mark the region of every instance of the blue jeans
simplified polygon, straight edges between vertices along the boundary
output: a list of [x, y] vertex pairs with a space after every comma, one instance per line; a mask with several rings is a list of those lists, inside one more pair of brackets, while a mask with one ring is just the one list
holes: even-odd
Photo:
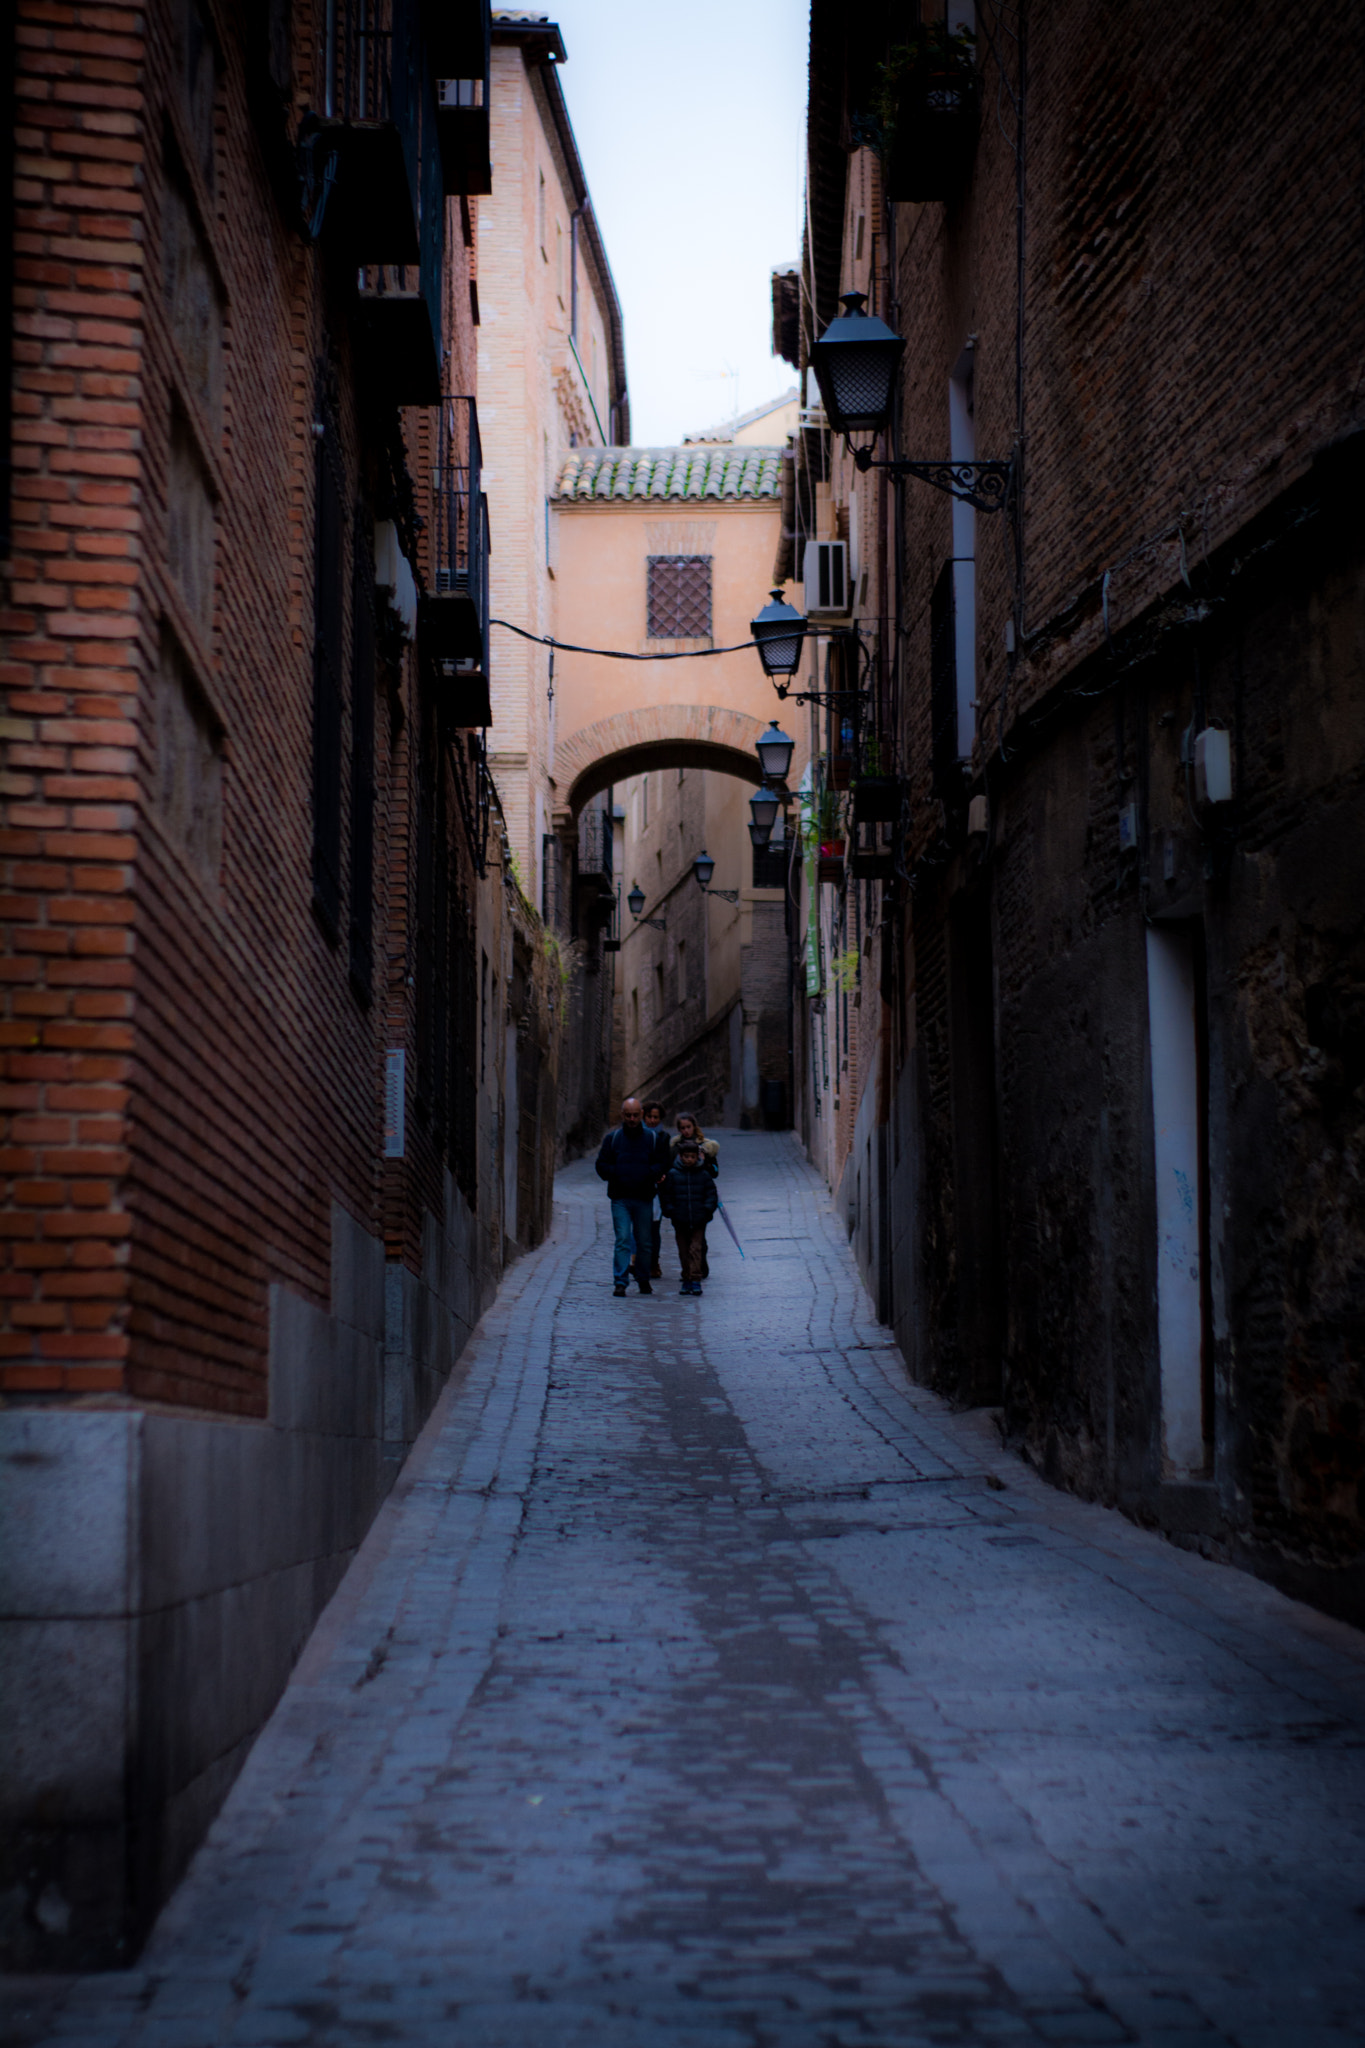
[[636, 1260], [638, 1276], [645, 1282], [649, 1282], [653, 1250], [652, 1219], [653, 1199], [633, 1200], [613, 1198], [610, 1205], [615, 1236], [613, 1259], [613, 1279], [617, 1286], [626, 1283], [633, 1256]]

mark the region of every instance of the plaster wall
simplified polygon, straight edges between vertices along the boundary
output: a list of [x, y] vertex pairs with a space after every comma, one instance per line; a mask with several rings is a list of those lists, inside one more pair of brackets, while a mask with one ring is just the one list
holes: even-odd
[[563, 769], [575, 756], [574, 735], [630, 712], [706, 707], [743, 714], [765, 726], [783, 709], [749, 642], [749, 621], [767, 598], [781, 517], [776, 502], [644, 500], [623, 504], [558, 501], [553, 512], [556, 539], [555, 634], [566, 642], [658, 656], [705, 649], [707, 641], [652, 641], [647, 634], [647, 558], [652, 554], [709, 554], [713, 564], [711, 645], [740, 651], [694, 660], [657, 659], [621, 663], [560, 650], [556, 656], [556, 803], [570, 804], [574, 793]]
[[[558, 464], [566, 448], [603, 445], [608, 414], [609, 366], [607, 312], [600, 282], [580, 247], [578, 261], [578, 345], [570, 338], [574, 195], [540, 77], [518, 46], [493, 43], [490, 125], [494, 192], [479, 202], [479, 292], [478, 377], [480, 421], [492, 536], [491, 591], [493, 613], [540, 635], [555, 630], [553, 534], [547, 506]], [[531, 901], [540, 901], [542, 857], [536, 818], [552, 811], [550, 775], [554, 723], [546, 648], [494, 629], [490, 755], [518, 868]]]

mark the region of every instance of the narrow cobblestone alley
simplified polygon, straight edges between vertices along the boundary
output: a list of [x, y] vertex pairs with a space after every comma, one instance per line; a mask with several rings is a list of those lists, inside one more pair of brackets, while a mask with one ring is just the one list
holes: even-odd
[[137, 1970], [5, 1996], [16, 2039], [165, 2048], [402, 2042], [477, 2048], [640, 2048], [673, 2040], [708, 2048], [898, 2048], [911, 2043], [1217, 2043], [1300, 2048], [1365, 2039], [1365, 1644], [1352, 1630], [1043, 1485], [987, 1427], [912, 1387], [870, 1309], [826, 1195], [790, 1136], [724, 1134], [724, 1188], [749, 1259], [716, 1228], [706, 1298], [611, 1298], [607, 1203], [588, 1163], [561, 1175], [553, 1238], [514, 1269]]

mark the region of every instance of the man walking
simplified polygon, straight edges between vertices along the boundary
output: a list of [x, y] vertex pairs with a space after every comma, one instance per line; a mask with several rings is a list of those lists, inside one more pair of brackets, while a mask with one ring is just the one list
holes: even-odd
[[660, 1186], [660, 1198], [664, 1212], [673, 1222], [681, 1269], [680, 1294], [697, 1296], [702, 1295], [701, 1272], [706, 1222], [716, 1213], [719, 1198], [713, 1181], [703, 1168], [700, 1142], [689, 1136], [679, 1141], [676, 1161]]
[[633, 1258], [640, 1294], [652, 1294], [650, 1275], [653, 1257], [652, 1226], [653, 1203], [658, 1184], [668, 1165], [668, 1142], [663, 1133], [644, 1128], [642, 1104], [633, 1096], [622, 1104], [621, 1123], [605, 1135], [596, 1162], [596, 1172], [607, 1184], [614, 1228], [613, 1291], [616, 1298], [625, 1296]]

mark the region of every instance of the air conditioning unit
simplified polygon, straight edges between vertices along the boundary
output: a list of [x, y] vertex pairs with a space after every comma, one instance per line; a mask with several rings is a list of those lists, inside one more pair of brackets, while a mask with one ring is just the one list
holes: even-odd
[[846, 615], [851, 607], [847, 543], [839, 541], [808, 541], [805, 547], [803, 573], [805, 604], [808, 614]]

